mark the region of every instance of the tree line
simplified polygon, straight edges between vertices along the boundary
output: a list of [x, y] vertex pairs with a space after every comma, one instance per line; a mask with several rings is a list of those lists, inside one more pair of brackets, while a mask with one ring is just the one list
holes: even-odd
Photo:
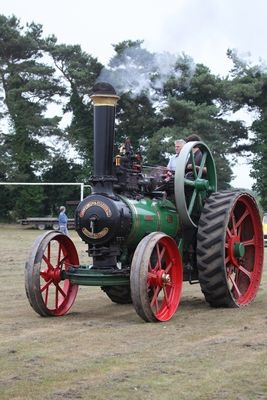
[[[259, 197], [262, 208], [267, 210], [267, 106], [267, 74], [263, 64], [253, 65], [239, 58], [236, 50], [228, 50], [227, 54], [232, 62], [232, 69], [226, 77], [214, 75], [206, 65], [195, 63], [190, 56], [183, 54], [178, 55], [153, 53], [143, 47], [143, 42], [127, 40], [114, 45], [114, 55], [105, 67], [97, 59], [83, 51], [79, 45], [59, 44], [54, 34], [44, 38], [41, 24], [31, 23], [23, 27], [17, 17], [0, 16], [0, 182], [87, 182], [92, 172], [93, 156], [93, 113], [90, 93], [97, 80], [104, 80], [114, 85], [120, 97], [116, 115], [116, 147], [128, 136], [135, 150], [141, 150], [144, 164], [166, 166], [169, 155], [173, 153], [175, 139], [185, 137], [192, 133], [198, 133], [211, 149], [216, 165], [219, 189], [229, 188], [233, 175], [231, 167], [236, 163], [236, 157], [243, 154], [252, 167], [251, 176], [256, 180], [253, 189]], [[25, 186], [0, 186], [0, 220], [14, 220], [20, 217], [57, 214], [59, 206], [69, 200], [79, 199], [79, 187]], [[242, 110], [254, 117], [250, 127], [244, 120], [228, 117]]]

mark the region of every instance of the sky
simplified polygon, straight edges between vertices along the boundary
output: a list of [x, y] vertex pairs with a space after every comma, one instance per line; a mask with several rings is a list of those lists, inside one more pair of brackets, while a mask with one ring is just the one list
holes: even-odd
[[[53, 34], [58, 38], [58, 43], [73, 44], [79, 44], [84, 51], [97, 58], [102, 64], [107, 65], [110, 59], [114, 54], [112, 45], [116, 44], [124, 40], [144, 40], [143, 47], [149, 51], [161, 53], [166, 52], [176, 55], [184, 53], [192, 57], [195, 63], [202, 63], [211, 69], [212, 73], [225, 76], [229, 73], [232, 65], [226, 54], [228, 48], [236, 49], [239, 56], [254, 64], [260, 64], [267, 65], [267, 47], [266, 43], [267, 33], [267, 1], [261, 0], [139, 0], [132, 1], [122, 0], [44, 0], [1, 0], [0, 13], [6, 16], [14, 15], [20, 19], [22, 25], [32, 22], [38, 23], [43, 26], [44, 37]], [[241, 166], [237, 165], [233, 170], [237, 177], [232, 182], [233, 186], [250, 188], [253, 182], [249, 176], [249, 167], [245, 159], [240, 159]]]

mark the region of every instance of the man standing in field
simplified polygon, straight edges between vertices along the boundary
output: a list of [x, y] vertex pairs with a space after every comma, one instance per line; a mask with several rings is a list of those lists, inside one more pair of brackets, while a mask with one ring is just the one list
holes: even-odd
[[59, 226], [59, 230], [64, 234], [68, 236], [68, 227], [67, 229], [68, 222], [68, 218], [65, 212], [66, 210], [67, 209], [63, 206], [61, 206], [60, 209], [59, 217], [58, 218]]

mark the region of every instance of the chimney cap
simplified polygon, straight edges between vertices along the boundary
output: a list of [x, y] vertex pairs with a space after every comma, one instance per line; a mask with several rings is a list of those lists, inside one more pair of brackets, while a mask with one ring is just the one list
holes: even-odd
[[93, 95], [116, 95], [116, 92], [113, 86], [110, 84], [106, 82], [97, 82], [93, 87]]

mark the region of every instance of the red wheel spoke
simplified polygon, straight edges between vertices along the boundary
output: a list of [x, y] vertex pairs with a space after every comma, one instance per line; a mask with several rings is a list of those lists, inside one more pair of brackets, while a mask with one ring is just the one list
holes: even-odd
[[233, 285], [233, 289], [234, 288], [238, 295], [239, 298], [241, 295], [241, 293], [235, 280], [235, 278], [234, 280], [231, 274], [229, 277], [229, 278]]
[[175, 260], [171, 260], [167, 267], [166, 266], [165, 273], [168, 273], [171, 269], [173, 265], [174, 261]]
[[228, 238], [229, 240], [231, 238], [232, 234], [228, 226], [226, 228], [226, 235]]
[[165, 251], [165, 247], [162, 247], [162, 248], [161, 252], [160, 249], [159, 244], [156, 245], [157, 257], [157, 262], [155, 268], [156, 270], [157, 268], [157, 270], [161, 268], [162, 262], [161, 262], [163, 258]]
[[62, 246], [60, 242], [58, 247], [57, 262], [57, 266], [61, 265], [60, 264], [60, 259], [62, 248]]
[[227, 273], [227, 279], [229, 279], [233, 271], [233, 265], [229, 264], [231, 265], [227, 266], [226, 275]]
[[55, 308], [58, 309], [59, 305], [59, 294], [61, 294], [64, 300], [65, 299], [67, 295], [68, 294], [64, 292], [58, 283], [55, 284], [56, 289], [55, 302]]
[[[64, 256], [63, 247], [62, 249], [62, 244], [59, 244], [58, 251], [57, 261], [57, 265], [58, 267], [63, 265], [64, 261], [68, 258], [68, 256], [66, 253]], [[61, 253], [63, 257], [61, 259]]]
[[154, 294], [153, 297], [154, 300], [153, 303], [151, 301], [151, 310], [154, 306], [156, 310], [156, 315], [159, 311], [159, 306], [158, 299], [159, 291], [160, 291], [158, 287], [157, 289], [158, 289], [156, 294], [156, 289]]
[[50, 269], [54, 269], [54, 267], [51, 263], [51, 243], [50, 241], [47, 247], [47, 255], [44, 253], [42, 258], [45, 262], [48, 268]]
[[166, 304], [167, 308], [170, 308], [171, 302], [167, 291], [167, 287], [164, 285], [163, 287], [164, 297]]
[[62, 269], [66, 259], [67, 259], [67, 256], [65, 256], [59, 261], [58, 266], [61, 270]]
[[46, 271], [40, 271], [40, 275], [46, 282], [49, 278], [47, 277], [49, 277], [48, 270], [44, 270]]
[[44, 300], [46, 306], [48, 303], [49, 288], [49, 286], [48, 286], [45, 292], [45, 299]]
[[47, 288], [48, 290], [48, 288], [51, 284], [52, 283], [52, 279], [51, 279], [47, 282], [41, 287], [40, 288], [41, 293], [45, 291]]
[[231, 218], [232, 226], [232, 230], [234, 235], [237, 235], [237, 232], [236, 221], [234, 213], [232, 211]]
[[50, 259], [50, 255], [46, 257], [45, 254], [44, 254], [42, 258], [45, 262], [49, 270], [50, 269], [54, 269], [54, 266], [51, 264]]
[[246, 217], [249, 215], [249, 211], [246, 209], [242, 215], [236, 223], [236, 227], [237, 229], [241, 227], [240, 226]]
[[250, 281], [251, 279], [252, 273], [245, 268], [241, 265], [240, 266], [239, 264], [238, 269], [246, 275], [249, 279]]
[[47, 306], [48, 302], [49, 288], [52, 282], [52, 280], [49, 280], [44, 286], [40, 288], [41, 293], [45, 292], [44, 293], [44, 302]]
[[57, 289], [57, 292], [61, 292], [60, 293], [63, 297], [64, 299], [66, 297], [66, 293], [64, 291], [58, 283], [55, 284], [55, 285]]
[[156, 315], [159, 311], [159, 307], [158, 300], [158, 296], [156, 299], [155, 305], [156, 311]]
[[153, 272], [148, 272], [147, 278], [148, 280], [148, 286], [150, 286], [149, 283], [150, 281], [157, 278], [157, 274], [152, 271]]
[[51, 242], [49, 242], [47, 248], [47, 258], [49, 261], [50, 264], [51, 254]]
[[152, 274], [157, 272], [157, 271], [160, 267], [159, 263], [158, 262], [158, 257], [157, 260], [155, 264], [156, 265], [152, 265], [151, 260], [149, 260], [148, 265], [148, 271], [152, 273]]
[[247, 240], [243, 241], [243, 243], [245, 247], [250, 246], [254, 246], [256, 245], [256, 241], [254, 236], [253, 238], [252, 238], [249, 240]]
[[228, 255], [225, 260], [225, 265], [227, 265], [228, 264], [230, 260], [230, 256]]
[[154, 304], [157, 303], [158, 296], [160, 291], [160, 287], [158, 286], [154, 288], [153, 291], [153, 293], [154, 291], [153, 296], [150, 302], [151, 307], [153, 307]]

